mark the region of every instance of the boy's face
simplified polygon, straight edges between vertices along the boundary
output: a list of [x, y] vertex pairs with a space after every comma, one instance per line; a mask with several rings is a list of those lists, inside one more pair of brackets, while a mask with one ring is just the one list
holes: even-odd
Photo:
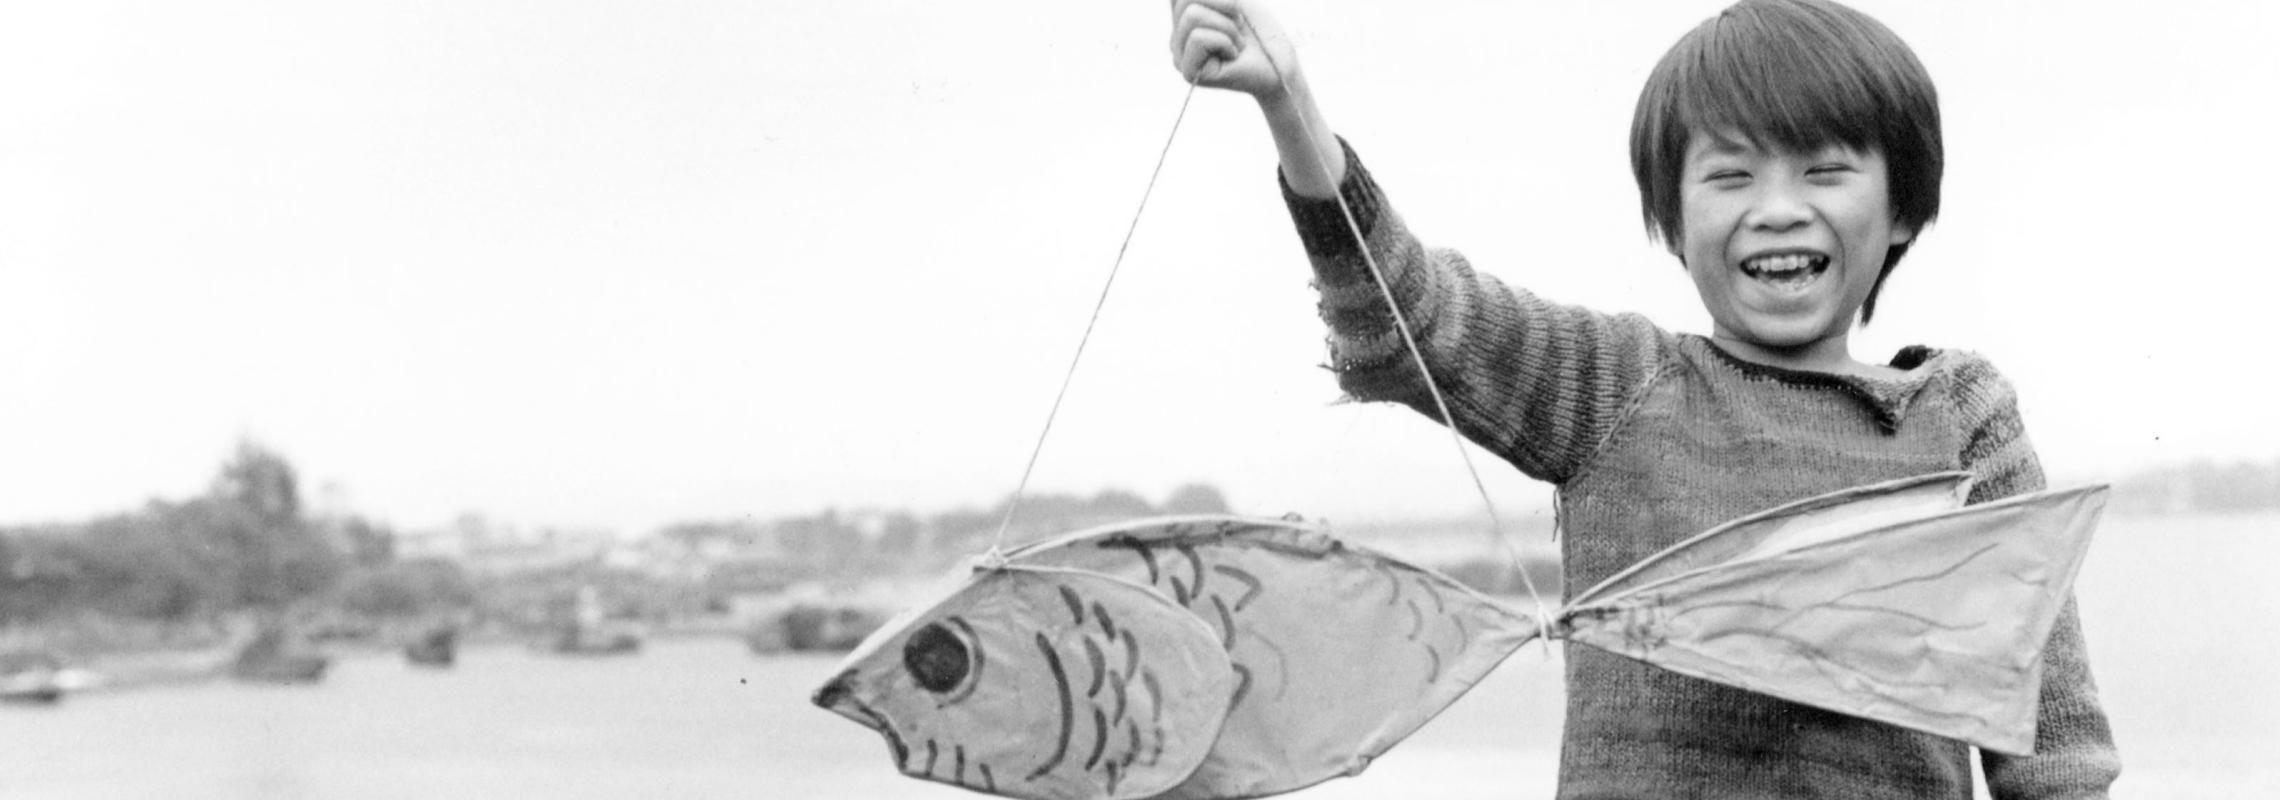
[[1697, 133], [1691, 136], [1681, 180], [1683, 235], [1679, 252], [1714, 323], [1716, 336], [1772, 349], [1795, 352], [1833, 344], [1840, 355], [1856, 315], [1873, 287], [1891, 245], [1908, 242], [1915, 232], [1895, 222], [1890, 203], [1886, 163], [1881, 153], [1831, 145], [1814, 152], [1792, 152], [1758, 144], [1743, 136]]

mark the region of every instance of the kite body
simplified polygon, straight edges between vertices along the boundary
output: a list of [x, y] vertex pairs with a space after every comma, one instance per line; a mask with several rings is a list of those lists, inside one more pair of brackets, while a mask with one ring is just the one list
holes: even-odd
[[1501, 604], [1441, 574], [1335, 539], [1321, 526], [1287, 520], [1199, 516], [1155, 519], [1108, 526], [1025, 547], [1007, 555], [1015, 565], [1047, 565], [1110, 575], [1151, 588], [1213, 628], [1238, 679], [1218, 741], [1196, 772], [1165, 798], [1257, 797], [1291, 791], [1332, 778], [1356, 773], [1453, 702], [1540, 630], [1534, 616]]
[[882, 733], [903, 773], [1016, 798], [1250, 798], [1291, 791], [1361, 769], [1445, 708], [1539, 631], [1708, 680], [2018, 754], [2032, 750], [2042, 653], [2104, 504], [2105, 486], [2045, 492], [1967, 507], [1968, 473], [1942, 473], [1846, 490], [1755, 513], [1685, 540], [1582, 592], [1544, 622], [1431, 571], [1336, 539], [1313, 523], [1227, 516], [1171, 517], [1124, 522], [1022, 547], [977, 570], [944, 598], [909, 611], [866, 639], [816, 697], [817, 703]]
[[[884, 626], [848, 657], [839, 675], [816, 696], [818, 703], [883, 733], [903, 773], [1019, 798], [1228, 798], [1270, 796], [1356, 772], [1433, 717], [1535, 634], [1536, 620], [1437, 573], [1338, 540], [1307, 522], [1231, 516], [1192, 516], [1140, 520], [1069, 535], [1008, 552], [1003, 566], [980, 568], [950, 596]], [[962, 778], [947, 768], [953, 748], [967, 766]], [[975, 762], [989, 760], [989, 781], [976, 780]], [[972, 666], [929, 671], [933, 661]]]

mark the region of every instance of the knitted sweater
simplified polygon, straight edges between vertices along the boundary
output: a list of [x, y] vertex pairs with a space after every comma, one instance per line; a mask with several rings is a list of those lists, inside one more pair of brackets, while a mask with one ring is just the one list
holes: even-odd
[[[1969, 353], [1910, 346], [1891, 360], [1901, 377], [1877, 379], [1780, 369], [1738, 359], [1703, 337], [1667, 333], [1638, 314], [1611, 315], [1548, 302], [1475, 271], [1455, 252], [1425, 248], [1408, 233], [1351, 149], [1343, 193], [1413, 330], [1462, 434], [1532, 477], [1556, 484], [1563, 509], [1565, 586], [1582, 589], [1690, 535], [1750, 512], [1851, 486], [1938, 471], [1967, 469], [1976, 475], [1970, 503], [2044, 489], [2044, 478], [2021, 424], [2012, 389], [1985, 359]], [[1570, 647], [1566, 663], [1567, 707], [1559, 789], [1562, 798], [1767, 797], [1895, 798], [1972, 797], [1970, 748], [1965, 744], [1672, 673], [1588, 647]], [[1343, 389], [1356, 399], [1397, 401], [1440, 419], [1335, 203], [1289, 195], [1285, 195], [1314, 270], [1333, 363]], [[2047, 648], [2035, 755], [2023, 758], [1981, 753], [1986, 780], [1996, 799], [2103, 797], [2120, 766], [2088, 667], [2076, 611], [2070, 598]]]

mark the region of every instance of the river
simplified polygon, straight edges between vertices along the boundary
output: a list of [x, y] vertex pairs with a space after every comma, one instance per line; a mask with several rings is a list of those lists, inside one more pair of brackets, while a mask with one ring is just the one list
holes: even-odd
[[[878, 736], [807, 704], [806, 695], [831, 672], [835, 657], [755, 657], [733, 640], [658, 640], [637, 656], [571, 659], [510, 647], [470, 647], [454, 670], [424, 671], [388, 654], [344, 655], [319, 687], [273, 687], [219, 683], [81, 695], [49, 708], [0, 707], [0, 798], [235, 800], [394, 798], [846, 798], [924, 800], [976, 795], [895, 775]], [[2127, 767], [2117, 798], [2280, 797], [2280, 684], [2270, 677], [2280, 657], [2273, 621], [2280, 612], [2280, 514], [2109, 519], [2077, 584], [2097, 676]], [[1551, 795], [1561, 704], [1557, 659], [1532, 645], [1364, 774], [1293, 795], [1318, 800], [1382, 797], [1535, 798]]]

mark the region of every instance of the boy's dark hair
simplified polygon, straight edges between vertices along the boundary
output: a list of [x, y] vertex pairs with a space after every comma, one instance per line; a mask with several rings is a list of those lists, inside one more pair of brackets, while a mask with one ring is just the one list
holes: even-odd
[[[1683, 230], [1680, 184], [1691, 131], [1736, 131], [1762, 144], [1806, 153], [1833, 143], [1881, 152], [1887, 162], [1890, 203], [1897, 221], [1920, 233], [1937, 215], [1944, 158], [1936, 94], [1930, 77], [1904, 42], [1882, 24], [1860, 12], [1825, 0], [1741, 0], [1688, 33], [1667, 52], [1649, 77], [1638, 101], [1631, 133], [1631, 156], [1649, 234], [1678, 252]], [[1893, 244], [1860, 314], [1866, 324], [1884, 282], [1909, 247]]]

